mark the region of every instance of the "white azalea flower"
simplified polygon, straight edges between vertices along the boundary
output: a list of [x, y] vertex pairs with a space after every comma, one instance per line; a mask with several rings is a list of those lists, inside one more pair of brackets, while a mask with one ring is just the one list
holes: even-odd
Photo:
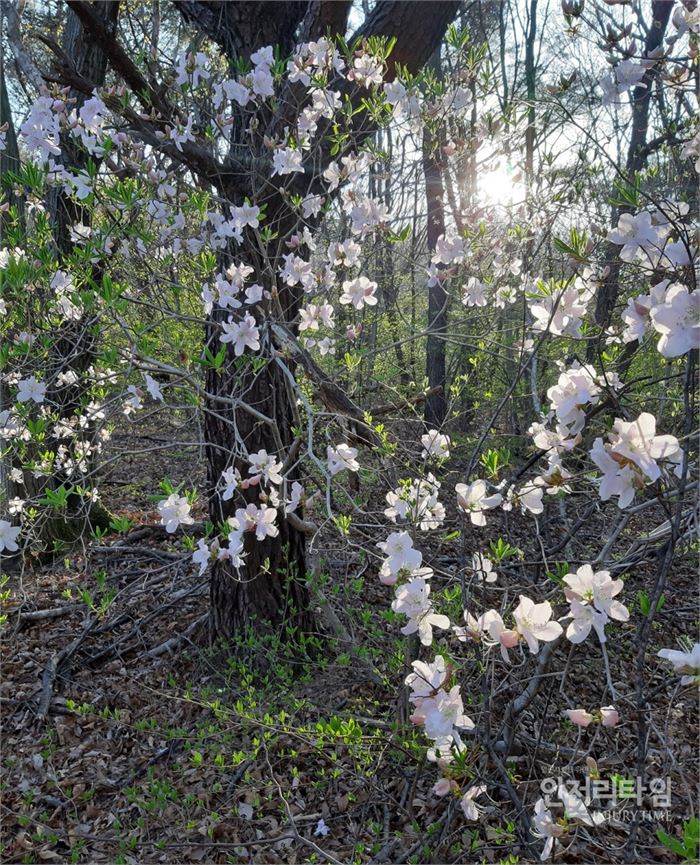
[[610, 618], [624, 622], [629, 620], [629, 611], [624, 605], [613, 599], [625, 588], [622, 580], [612, 580], [609, 572], [604, 570], [595, 572], [588, 563], [578, 569], [575, 574], [568, 574], [563, 578], [568, 587], [565, 591], [565, 595], [570, 604], [570, 609], [566, 617], [573, 619], [567, 627], [566, 636], [573, 643], [584, 642], [592, 627], [597, 633], [601, 643], [606, 642], [605, 627]]
[[457, 494], [457, 505], [468, 514], [473, 525], [480, 526], [486, 525], [486, 520], [483, 511], [497, 507], [503, 501], [500, 494], [486, 496], [486, 481], [478, 479], [469, 485], [462, 483], [456, 485], [455, 490]]
[[20, 380], [18, 383], [17, 402], [27, 402], [32, 401], [38, 404], [43, 403], [47, 388], [45, 383], [39, 381], [33, 375], [25, 379]]
[[440, 433], [437, 430], [433, 429], [421, 436], [421, 442], [423, 446], [422, 458], [426, 459], [430, 457], [435, 457], [441, 459], [445, 459], [449, 457], [450, 453], [450, 440], [448, 436]]
[[21, 531], [21, 527], [13, 527], [10, 522], [4, 520], [0, 520], [0, 551], [14, 552], [18, 550], [17, 538]]
[[563, 784], [560, 783], [557, 794], [564, 807], [565, 813], [567, 820], [575, 820], [588, 826], [593, 827], [600, 825], [605, 821], [605, 816], [599, 812], [591, 812], [578, 794], [573, 791], [568, 791]]
[[284, 147], [275, 150], [273, 154], [273, 175], [277, 174], [281, 176], [303, 171], [301, 151], [292, 148]]
[[277, 461], [275, 456], [267, 453], [266, 449], [262, 449], [256, 453], [250, 455], [248, 459], [250, 463], [249, 474], [255, 476], [262, 476], [264, 483], [281, 484], [283, 479], [280, 473], [283, 466], [282, 462]]
[[345, 470], [356, 472], [359, 470], [360, 466], [356, 458], [358, 454], [358, 450], [344, 443], [340, 443], [334, 448], [330, 446], [327, 447], [327, 455], [328, 469], [331, 475], [335, 475]]
[[486, 792], [486, 785], [476, 785], [469, 788], [460, 800], [460, 804], [466, 819], [472, 821], [478, 821], [480, 812], [474, 800], [479, 796]]
[[146, 388], [152, 399], [163, 402], [164, 400], [160, 387], [157, 381], [147, 374], [145, 374], [144, 377]]
[[651, 322], [654, 328], [661, 336], [658, 343], [658, 350], [666, 358], [678, 357], [700, 347], [700, 289], [690, 292], [685, 286], [675, 283], [669, 287], [663, 303], [653, 306], [650, 311]]
[[422, 553], [413, 547], [413, 540], [407, 531], [391, 533], [385, 542], [380, 542], [376, 545], [388, 556], [384, 563], [390, 574], [395, 574], [404, 569], [412, 571], [420, 567], [422, 559]]
[[664, 648], [657, 652], [657, 656], [671, 662], [676, 673], [684, 674], [681, 680], [681, 684], [700, 684], [700, 643], [695, 643], [690, 651], [681, 651]]
[[199, 566], [199, 576], [203, 575], [207, 568], [211, 558], [211, 550], [204, 539], [200, 538], [197, 543], [197, 550], [194, 551], [192, 555], [192, 561]]
[[257, 327], [255, 318], [248, 313], [244, 317], [241, 321], [235, 321], [230, 316], [228, 321], [222, 324], [223, 333], [220, 337], [221, 343], [232, 343], [235, 356], [241, 356], [246, 348], [256, 351], [260, 348], [259, 335], [259, 331]]
[[497, 573], [493, 568], [491, 560], [481, 555], [480, 553], [473, 554], [471, 566], [474, 571], [477, 578], [484, 583], [494, 583], [497, 579]]
[[161, 516], [161, 524], [165, 526], [167, 533], [174, 533], [180, 525], [190, 525], [194, 523], [194, 519], [190, 515], [191, 506], [186, 498], [173, 493], [165, 499], [160, 501], [157, 506]]
[[536, 803], [534, 808], [533, 825], [533, 834], [537, 837], [547, 839], [539, 860], [545, 861], [551, 856], [556, 839], [562, 837], [565, 833], [565, 828], [558, 823], [554, 821], [552, 814], [547, 808], [544, 799], [540, 798]]

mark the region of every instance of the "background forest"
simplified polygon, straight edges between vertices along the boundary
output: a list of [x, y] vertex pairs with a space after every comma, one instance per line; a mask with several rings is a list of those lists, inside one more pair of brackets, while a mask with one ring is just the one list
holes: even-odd
[[0, 616], [2, 647], [2, 858], [6, 862], [458, 863], [698, 861], [697, 731], [698, 643], [698, 227], [700, 9], [694, 0], [291, 0], [0, 0]]

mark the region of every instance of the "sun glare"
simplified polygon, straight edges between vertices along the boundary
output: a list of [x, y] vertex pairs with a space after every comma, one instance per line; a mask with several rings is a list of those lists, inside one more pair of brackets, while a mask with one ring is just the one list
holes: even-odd
[[521, 173], [516, 167], [504, 162], [478, 174], [479, 197], [482, 201], [496, 206], [500, 205], [507, 207], [518, 204], [523, 201], [525, 192]]

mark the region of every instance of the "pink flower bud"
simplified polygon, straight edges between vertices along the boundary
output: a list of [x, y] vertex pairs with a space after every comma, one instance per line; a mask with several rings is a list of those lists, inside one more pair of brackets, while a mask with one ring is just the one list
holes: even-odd
[[571, 710], [566, 710], [565, 714], [567, 715], [570, 721], [574, 724], [585, 728], [592, 722], [593, 716], [584, 709], [575, 709]]
[[451, 791], [457, 789], [456, 781], [445, 778], [440, 778], [434, 786], [432, 791], [434, 795], [439, 796], [447, 795]]
[[504, 630], [499, 637], [500, 643], [507, 648], [513, 648], [518, 644], [520, 637], [519, 633], [514, 630]]
[[601, 707], [600, 711], [601, 715], [601, 722], [603, 726], [612, 728], [612, 727], [616, 726], [619, 721], [619, 713], [612, 705], [607, 707]]

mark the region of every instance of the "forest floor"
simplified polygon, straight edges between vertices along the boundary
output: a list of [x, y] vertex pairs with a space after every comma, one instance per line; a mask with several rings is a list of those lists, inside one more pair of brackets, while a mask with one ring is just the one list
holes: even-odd
[[[158, 481], [168, 475], [195, 485], [202, 483], [202, 454], [184, 443], [173, 457], [173, 446], [187, 425], [129, 435], [132, 455], [103, 486], [103, 499], [130, 527], [11, 577], [2, 645], [2, 862], [91, 862], [356, 863], [523, 862], [537, 860], [542, 842], [521, 837], [518, 809], [498, 787], [484, 798], [480, 823], [466, 823], [456, 799], [438, 799], [430, 791], [439, 773], [425, 758], [426, 741], [418, 730], [398, 722], [406, 641], [389, 609], [390, 590], [380, 585], [372, 568], [332, 537], [324, 538], [324, 568], [318, 584], [347, 633], [347, 639], [320, 629], [301, 657], [273, 638], [227, 647], [209, 646], [206, 622], [209, 589], [180, 543], [157, 528]], [[552, 742], [566, 743], [557, 763], [572, 774], [593, 756], [603, 776], [625, 778], [637, 775], [638, 722], [634, 636], [640, 615], [634, 598], [654, 580], [653, 549], [625, 577], [624, 599], [634, 614], [610, 642], [611, 669], [622, 721], [616, 728], [578, 731], [561, 721], [564, 708], [601, 705], [605, 680], [599, 646], [558, 646], [559, 666], [567, 675], [541, 691], [523, 719], [523, 738], [505, 769], [511, 786], [530, 811], [557, 755]], [[672, 798], [665, 817], [640, 825], [635, 862], [679, 862], [655, 837], [658, 828], [680, 838], [684, 821], [697, 812], [697, 692], [680, 686], [654, 652], [697, 628], [695, 554], [688, 554], [676, 564], [648, 645], [647, 777], [669, 779]], [[579, 830], [567, 839], [556, 862], [625, 862], [629, 821], [608, 820], [604, 831]], [[426, 557], [445, 574], [456, 571], [461, 543], [443, 535]], [[599, 520], [583, 528], [574, 540], [578, 551], [598, 547], [606, 526]], [[533, 543], [531, 523], [511, 519], [507, 537], [526, 551]], [[467, 713], [478, 719], [480, 695], [463, 688]], [[492, 765], [476, 744], [471, 759], [482, 775]]]

